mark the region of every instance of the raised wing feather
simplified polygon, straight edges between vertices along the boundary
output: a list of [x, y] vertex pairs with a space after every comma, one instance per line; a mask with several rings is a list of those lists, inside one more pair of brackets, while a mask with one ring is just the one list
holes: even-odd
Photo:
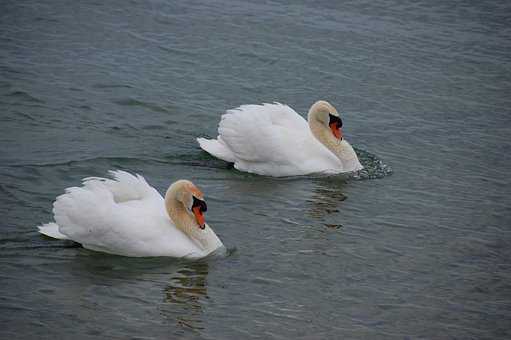
[[119, 170], [112, 170], [108, 173], [113, 177], [112, 179], [97, 177], [90, 177], [83, 180], [84, 187], [92, 189], [99, 187], [103, 187], [110, 191], [115, 202], [119, 203], [132, 200], [139, 200], [155, 194], [155, 189], [148, 184], [143, 176], [139, 175], [133, 175], [125, 171]]

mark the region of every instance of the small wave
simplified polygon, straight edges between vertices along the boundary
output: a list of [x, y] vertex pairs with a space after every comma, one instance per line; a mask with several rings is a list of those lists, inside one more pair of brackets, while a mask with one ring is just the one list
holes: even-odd
[[167, 163], [174, 164], [179, 164], [183, 165], [209, 168], [226, 169], [232, 169], [234, 164], [223, 161], [217, 158], [213, 157], [207, 153], [201, 150], [201, 152], [195, 153], [182, 153], [170, 154], [164, 157], [164, 159]]
[[151, 103], [146, 102], [131, 98], [130, 98], [118, 100], [113, 101], [113, 102], [119, 105], [126, 106], [138, 106], [150, 109], [151, 110], [157, 112], [163, 112], [168, 113], [170, 112], [167, 108]]
[[19, 91], [14, 91], [6, 95], [10, 97], [22, 99], [24, 101], [26, 101], [36, 103], [45, 103], [44, 101], [35, 97], [24, 91], [21, 91], [17, 90]]
[[358, 148], [354, 148], [355, 152], [356, 152], [360, 162], [365, 168], [353, 174], [352, 178], [356, 180], [360, 180], [375, 179], [382, 178], [391, 175], [393, 171], [392, 171], [391, 167], [386, 164], [375, 155], [367, 151]]
[[46, 167], [65, 166], [69, 166], [81, 163], [86, 163], [90, 162], [93, 163], [97, 161], [102, 161], [115, 162], [123, 164], [136, 163], [140, 162], [145, 163], [149, 162], [160, 163], [167, 163], [167, 161], [161, 159], [155, 158], [149, 158], [127, 157], [92, 157], [81, 159], [60, 161], [56, 162], [38, 163], [12, 164], [5, 165], [8, 167]]
[[133, 86], [125, 84], [104, 84], [99, 83], [92, 85], [93, 88], [102, 89], [109, 89], [126, 88], [133, 88]]

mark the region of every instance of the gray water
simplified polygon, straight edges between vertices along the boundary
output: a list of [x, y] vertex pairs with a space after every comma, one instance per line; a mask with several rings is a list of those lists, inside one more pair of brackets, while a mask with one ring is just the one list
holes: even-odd
[[[511, 4], [507, 1], [266, 1], [262, 3], [223, 0], [175, 2], [156, 1], [3, 1], [0, 5], [0, 181], [0, 334], [1, 338], [148, 339], [348, 339], [509, 339], [511, 335], [511, 228], [510, 187], [511, 108]], [[35, 225], [52, 220], [52, 202], [66, 187], [78, 185], [84, 176], [105, 176], [108, 169], [124, 169], [140, 173], [162, 193], [173, 180], [189, 177], [205, 191], [208, 207], [207, 219], [230, 250], [226, 257], [192, 262], [163, 259], [135, 259], [95, 253], [70, 242], [48, 240], [36, 232]], [[345, 136], [355, 147], [369, 171], [359, 179], [307, 177], [280, 180], [241, 173], [199, 150], [195, 136], [214, 136], [222, 111], [242, 104], [280, 101], [304, 114], [317, 99], [328, 99], [342, 112]]]

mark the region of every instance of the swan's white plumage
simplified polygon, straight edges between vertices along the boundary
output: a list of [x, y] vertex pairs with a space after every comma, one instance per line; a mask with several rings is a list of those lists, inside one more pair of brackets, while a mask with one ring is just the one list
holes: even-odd
[[346, 140], [339, 142], [345, 146], [351, 160], [343, 162], [337, 157], [325, 146], [314, 137], [309, 127], [308, 122], [290, 107], [279, 103], [274, 104], [252, 105], [244, 105], [227, 111], [221, 118], [218, 129], [218, 139], [197, 138], [201, 148], [214, 156], [229, 162], [233, 162], [236, 169], [257, 174], [275, 176], [286, 176], [303, 175], [313, 173], [335, 173], [355, 171], [362, 168], [355, 153]]
[[54, 238], [66, 238], [80, 243], [88, 249], [126, 256], [163, 256], [196, 258], [203, 257], [222, 246], [221, 242], [208, 225], [203, 232], [205, 237], [211, 240], [211, 247], [205, 249], [174, 225], [166, 212], [164, 198], [139, 175], [135, 176], [123, 171], [110, 171], [114, 179], [96, 178], [85, 178], [82, 187], [73, 187], [66, 189], [66, 193], [57, 197], [53, 207], [53, 211], [56, 223], [51, 223], [39, 227], [40, 232]]

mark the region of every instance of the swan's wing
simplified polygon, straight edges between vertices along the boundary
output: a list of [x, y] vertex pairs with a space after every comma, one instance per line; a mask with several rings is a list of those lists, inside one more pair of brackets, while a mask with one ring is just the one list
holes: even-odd
[[[238, 163], [242, 161], [269, 162], [267, 151], [280, 146], [286, 146], [282, 139], [287, 140], [287, 137], [296, 138], [297, 132], [302, 134], [309, 129], [307, 122], [289, 106], [278, 103], [273, 104], [253, 105], [243, 105], [237, 108], [229, 110], [222, 116], [218, 130], [219, 134], [217, 139], [196, 138], [200, 147], [212, 155], [228, 162]], [[283, 161], [282, 154], [276, 156], [273, 149], [272, 160], [279, 159]]]
[[56, 221], [59, 226], [59, 232], [71, 239], [84, 245], [94, 244], [100, 247], [112, 246], [112, 242], [122, 242], [127, 237], [131, 238], [133, 233], [144, 226], [150, 218], [158, 219], [162, 216], [163, 206], [161, 195], [145, 181], [142, 176], [135, 176], [123, 171], [110, 172], [115, 179], [95, 178], [85, 178], [83, 187], [72, 187], [67, 189], [65, 194], [58, 196], [53, 206], [53, 211]]
[[[53, 211], [56, 222], [59, 227], [59, 232], [67, 236], [68, 238], [80, 243], [88, 243], [93, 239], [102, 240], [109, 233], [112, 226], [110, 221], [115, 220], [116, 209], [112, 193], [103, 185], [98, 185], [94, 187], [90, 186], [88, 188], [82, 187], [75, 187], [67, 188], [65, 194], [59, 195], [53, 205]], [[97, 180], [97, 184], [103, 184]]]
[[222, 117], [219, 126], [219, 137], [232, 153], [237, 161], [264, 163], [287, 163], [295, 158], [291, 155], [296, 151], [297, 143], [301, 143], [304, 138], [308, 137], [309, 132], [307, 122], [291, 108], [285, 105], [274, 103], [276, 104], [253, 105], [244, 105], [226, 112]]

